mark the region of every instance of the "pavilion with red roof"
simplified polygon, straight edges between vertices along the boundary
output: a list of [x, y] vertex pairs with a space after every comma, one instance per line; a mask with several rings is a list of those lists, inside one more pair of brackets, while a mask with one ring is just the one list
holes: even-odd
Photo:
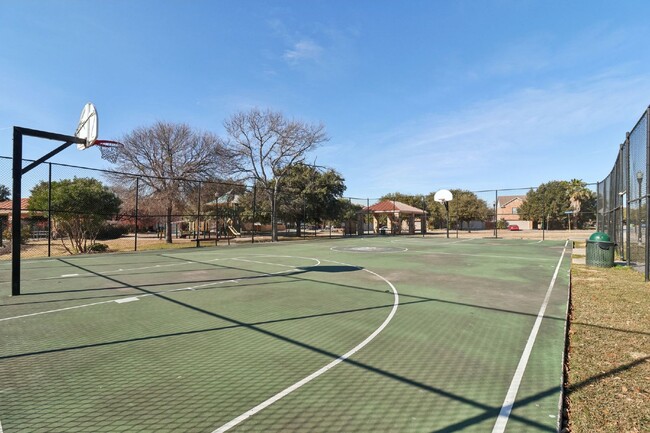
[[368, 216], [372, 217], [373, 233], [380, 233], [380, 217], [383, 221], [382, 215], [386, 217], [386, 230], [392, 234], [400, 234], [404, 231], [410, 234], [416, 234], [416, 220], [420, 226], [420, 233], [426, 233], [426, 212], [423, 210], [398, 201], [385, 200], [373, 205], [365, 207], [358, 212], [359, 221], [358, 228], [361, 235], [363, 231], [364, 221], [364, 217]]

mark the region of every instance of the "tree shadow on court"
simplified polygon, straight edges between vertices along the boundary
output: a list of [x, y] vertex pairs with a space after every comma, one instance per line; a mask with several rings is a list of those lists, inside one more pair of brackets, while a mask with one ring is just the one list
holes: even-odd
[[304, 272], [316, 272], [333, 273], [352, 272], [362, 270], [363, 268], [355, 266], [337, 265], [326, 265], [322, 266], [318, 266], [300, 267], [295, 268]]
[[[170, 297], [166, 294], [156, 293], [109, 276], [100, 274], [76, 264], [69, 264], [86, 272], [95, 273], [96, 275], [122, 285], [136, 289], [190, 310], [228, 322], [235, 326], [245, 328], [267, 336], [325, 356], [334, 360], [341, 358], [340, 354], [331, 352], [315, 346], [260, 327], [256, 325], [249, 323], [198, 307]], [[429, 385], [358, 361], [347, 358], [342, 361], [350, 365], [364, 369], [418, 388], [483, 410], [488, 413], [488, 417], [494, 416], [493, 412], [500, 409], [495, 408], [440, 388]], [[518, 421], [541, 428], [546, 429], [548, 427], [533, 421], [522, 418]], [[23, 356], [28, 356], [28, 354], [14, 355], [14, 357]], [[66, 349], [57, 349], [61, 352]]]
[[[192, 260], [195, 264], [199, 264], [216, 268], [247, 272], [259, 274], [235, 278], [241, 281], [257, 281], [256, 284], [264, 284], [258, 281], [274, 276], [283, 276], [290, 279], [294, 278], [301, 282], [308, 273], [316, 272], [331, 273], [350, 272], [363, 270], [363, 267], [344, 265], [327, 265], [300, 267], [278, 274], [272, 275], [259, 271], [228, 265], [223, 262], [216, 263]], [[68, 293], [77, 293], [85, 291], [101, 291], [121, 289], [128, 287], [150, 294], [167, 293], [173, 290], [154, 291], [150, 288], [168, 285], [201, 284], [212, 282], [216, 284], [222, 281], [228, 281], [233, 279], [229, 278], [173, 281], [168, 283], [160, 283], [131, 285], [112, 278], [108, 275], [90, 270], [65, 259], [56, 259], [66, 265], [81, 269], [95, 277], [102, 277], [118, 284], [114, 287], [78, 289], [63, 291], [46, 291], [27, 293], [25, 295]], [[400, 298], [414, 299], [424, 302], [432, 302], [525, 316], [536, 318], [538, 314], [508, 309], [416, 295], [400, 292]], [[636, 331], [593, 324], [573, 322], [574, 325], [578, 325], [611, 331], [643, 335], [650, 335], [650, 332]], [[356, 290], [362, 290], [376, 293], [385, 292], [385, 290], [366, 288], [337, 282], [317, 280], [321, 284]], [[113, 295], [81, 298], [62, 299], [58, 301], [84, 299], [97, 299], [114, 297], [133, 296], [133, 293], [129, 294], [122, 293]], [[160, 254], [159, 257], [185, 262], [189, 259]], [[564, 322], [566, 318], [548, 315], [544, 315], [543, 319], [547, 319]], [[201, 288], [194, 289], [200, 291], [221, 289], [225, 286]], [[26, 302], [18, 304], [9, 304], [0, 306], [21, 305], [30, 303]], [[47, 301], [36, 301], [32, 303], [51, 302]], [[401, 301], [400, 305], [408, 304]], [[157, 274], [161, 272], [156, 270]]]
[[[290, 320], [300, 320], [328, 315], [342, 314], [372, 309], [391, 308], [391, 304], [291, 318], [278, 319], [271, 321], [249, 323], [192, 305], [169, 296], [172, 293], [161, 293], [153, 292], [106, 275], [96, 274], [99, 276], [120, 285], [138, 290], [200, 314], [210, 316], [229, 323], [229, 325], [209, 329], [197, 330], [157, 336], [150, 336], [121, 341], [105, 342], [101, 343], [0, 357], [0, 359], [34, 356], [48, 353], [69, 351], [114, 344], [152, 339], [186, 335], [197, 333], [236, 328], [244, 328], [278, 340], [327, 357], [333, 360], [341, 359], [342, 355], [266, 329], [260, 326], [269, 323]], [[483, 403], [446, 390], [354, 359], [346, 358], [341, 361], [347, 364], [417, 388], [480, 410], [480, 414], [434, 431], [439, 433], [455, 432], [496, 417], [502, 408]], [[570, 390], [572, 392], [608, 377], [633, 368], [650, 359], [646, 357], [593, 377], [572, 386]], [[514, 409], [529, 405], [546, 397], [559, 394], [560, 386], [544, 390], [533, 395], [516, 401], [514, 405]], [[519, 415], [511, 412], [510, 419], [534, 428], [540, 431], [557, 431], [553, 427]], [[400, 304], [405, 305], [416, 303], [439, 301], [433, 299], [423, 298]], [[312, 272], [305, 269], [296, 271], [303, 276]], [[70, 264], [87, 272], [94, 272], [79, 265]], [[289, 276], [301, 280], [294, 273]], [[377, 292], [377, 290], [362, 288], [363, 289]], [[341, 286], [354, 288], [354, 286]]]

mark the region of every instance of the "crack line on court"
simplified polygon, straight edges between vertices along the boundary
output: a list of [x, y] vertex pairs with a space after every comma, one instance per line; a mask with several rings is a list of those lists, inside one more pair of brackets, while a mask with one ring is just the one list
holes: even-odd
[[[394, 316], [397, 310], [399, 303], [399, 295], [394, 285], [384, 277], [368, 269], [360, 269], [385, 281], [392, 289], [394, 296], [394, 300], [392, 308], [389, 314], [382, 324], [371, 334], [359, 344], [347, 352], [313, 373], [283, 390], [215, 430], [211, 433], [222, 433], [227, 431], [259, 412], [291, 393], [325, 373], [350, 357], [367, 345], [387, 326]], [[358, 266], [327, 260], [323, 260], [331, 263], [358, 268]]]
[[519, 388], [540, 327], [556, 281], [567, 247], [569, 241], [567, 240], [559, 260], [536, 319], [519, 362], [495, 424], [491, 433], [504, 433], [509, 418], [512, 411]]

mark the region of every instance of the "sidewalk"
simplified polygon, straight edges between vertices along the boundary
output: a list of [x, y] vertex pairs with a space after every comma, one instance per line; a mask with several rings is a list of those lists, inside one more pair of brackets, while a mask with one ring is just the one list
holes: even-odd
[[573, 248], [572, 255], [572, 263], [575, 264], [580, 264], [585, 265], [586, 263], [586, 249], [587, 248], [584, 247], [580, 248]]

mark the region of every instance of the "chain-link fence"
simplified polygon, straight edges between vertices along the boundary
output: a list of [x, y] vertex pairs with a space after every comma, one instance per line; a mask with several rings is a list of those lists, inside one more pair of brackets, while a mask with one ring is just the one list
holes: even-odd
[[[109, 251], [131, 251], [170, 247], [192, 247], [236, 240], [252, 242], [270, 233], [269, 225], [256, 222], [266, 220], [264, 208], [255, 214], [255, 188], [237, 183], [180, 179], [166, 179], [53, 163], [43, 163], [24, 175], [21, 205], [21, 256], [26, 258]], [[0, 205], [0, 258], [10, 259], [12, 200], [4, 200]], [[11, 185], [11, 158], [0, 156], [0, 185]]]
[[650, 270], [648, 256], [649, 252], [648, 245], [650, 232], [645, 229], [649, 216], [648, 212], [649, 168], [650, 134], [648, 133], [650, 109], [645, 111], [641, 117], [620, 147], [616, 161], [610, 173], [603, 181], [598, 183], [597, 188], [598, 230], [607, 233], [616, 244], [619, 255], [629, 265], [633, 264], [644, 269], [646, 281], [650, 280]]
[[[395, 197], [386, 199], [349, 197], [338, 200], [336, 212], [318, 205], [319, 200], [304, 190], [279, 190], [275, 192], [259, 187], [236, 183], [205, 180], [170, 179], [45, 162], [24, 176], [21, 208], [22, 244], [21, 255], [26, 258], [100, 251], [131, 251], [173, 247], [194, 247], [234, 242], [253, 242], [270, 239], [272, 228], [272, 195], [276, 194], [277, 231], [280, 237], [334, 237], [370, 235], [424, 234], [448, 229], [455, 237], [479, 234], [485, 237], [496, 237], [508, 232], [539, 231], [543, 240], [546, 229], [569, 229], [587, 225], [593, 217], [583, 208], [580, 221], [571, 215], [558, 216], [557, 206], [544, 193], [526, 220], [520, 214], [529, 193], [535, 192], [536, 188], [472, 191], [454, 190], [455, 198], [445, 207], [433, 200], [433, 195]], [[11, 202], [4, 202], [0, 215], [1, 234], [0, 257], [9, 258]], [[1, 184], [10, 184], [11, 158], [0, 156]], [[118, 198], [118, 204], [112, 208], [101, 205], [112, 193]], [[83, 187], [92, 189], [91, 198], [83, 197]], [[109, 192], [100, 199], [102, 188]]]
[[[330, 209], [314, 205], [315, 199], [304, 191], [288, 190], [269, 190], [256, 185], [210, 180], [180, 179], [148, 176], [55, 163], [43, 163], [23, 175], [20, 208], [21, 242], [21, 257], [30, 258], [110, 251], [133, 251], [172, 247], [177, 248], [271, 240], [272, 233], [272, 197], [276, 195], [277, 234], [279, 238], [338, 237], [371, 233], [370, 224], [359, 224], [358, 211], [370, 202], [365, 200], [357, 206], [351, 198], [338, 200], [346, 208], [337, 214]], [[11, 185], [12, 157], [0, 157], [0, 187], [4, 187], [0, 201], [0, 259], [11, 260], [12, 214]], [[23, 166], [34, 161], [23, 159]]]
[[[279, 239], [315, 237], [329, 238], [371, 235], [417, 235], [450, 233], [454, 237], [478, 236], [483, 237], [524, 236], [545, 239], [549, 230], [570, 230], [595, 225], [595, 210], [584, 206], [577, 215], [568, 206], [566, 200], [558, 200], [551, 189], [540, 190], [536, 187], [475, 191], [453, 190], [454, 199], [445, 206], [435, 201], [433, 194], [414, 196], [390, 194], [383, 199], [346, 197], [325, 200], [319, 190], [282, 184], [276, 192], [256, 185], [208, 180], [161, 178], [54, 163], [44, 163], [24, 175], [21, 208], [21, 257], [28, 258], [105, 251], [135, 251], [162, 248], [182, 248], [270, 240], [272, 235], [273, 196], [276, 196], [277, 234]], [[0, 259], [9, 259], [11, 255], [10, 241], [11, 201], [0, 202]], [[612, 193], [611, 181], [599, 184], [599, 210], [621, 198]], [[0, 185], [11, 185], [11, 157], [0, 157]], [[642, 201], [631, 196], [632, 218], [641, 218]], [[602, 222], [619, 228], [614, 210]], [[640, 230], [641, 222], [635, 220], [635, 230]], [[629, 141], [636, 140], [636, 135], [632, 134]], [[89, 188], [90, 196], [83, 194]]]

